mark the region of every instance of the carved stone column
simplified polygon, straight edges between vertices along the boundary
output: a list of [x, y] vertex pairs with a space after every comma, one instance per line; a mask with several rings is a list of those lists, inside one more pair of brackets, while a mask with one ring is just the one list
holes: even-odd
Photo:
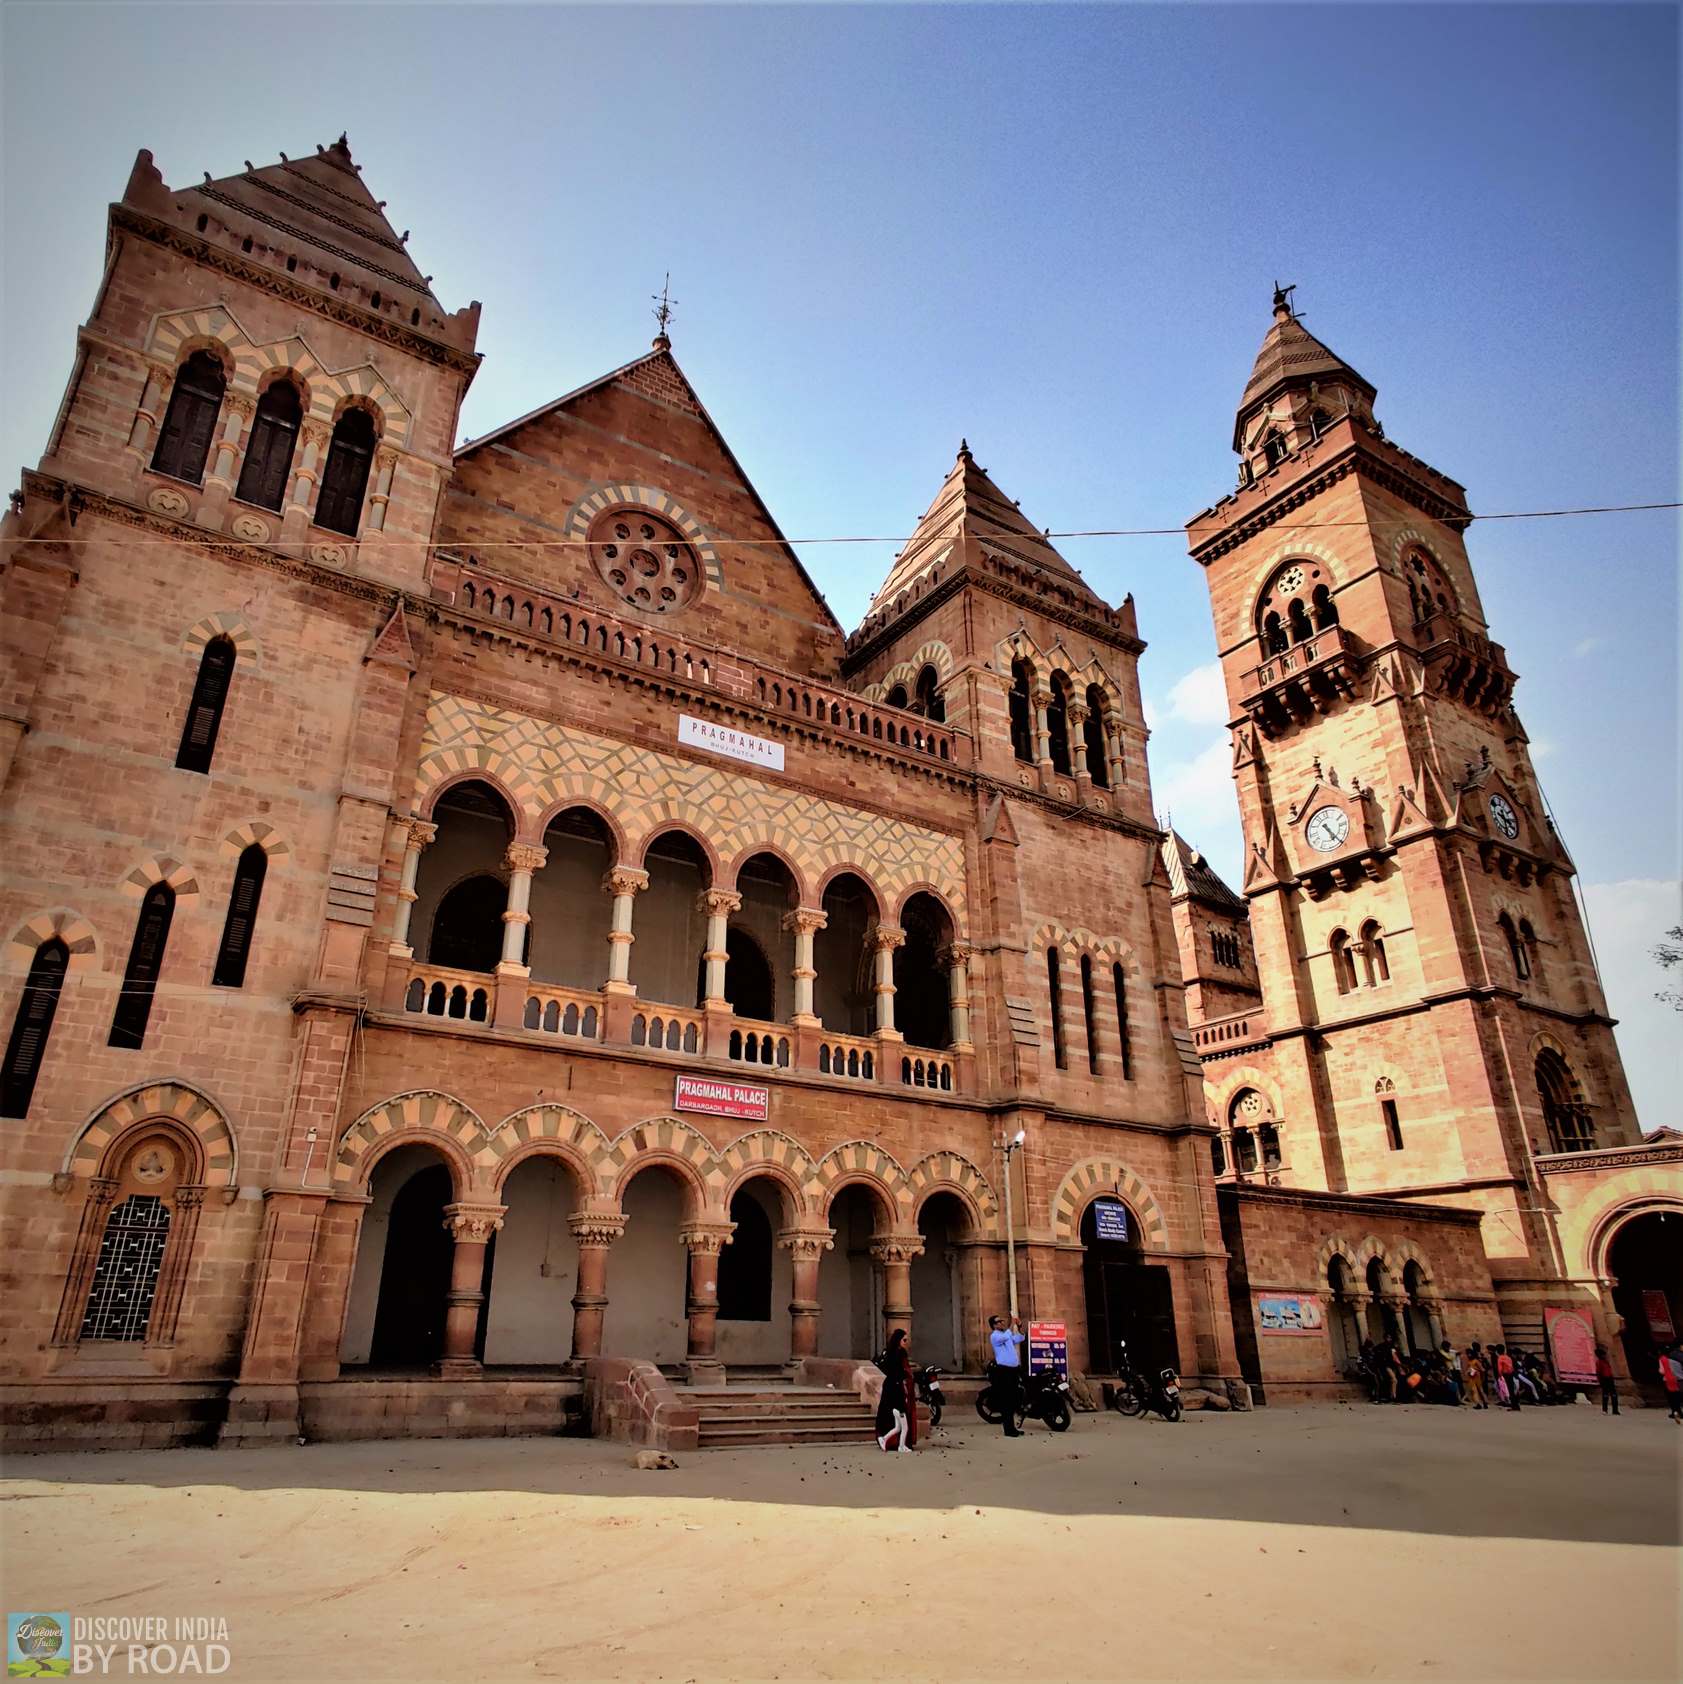
[[206, 1189], [203, 1185], [177, 1185], [171, 1199], [173, 1206], [169, 1238], [156, 1284], [144, 1342], [150, 1348], [168, 1347], [174, 1344], [187, 1277], [195, 1255], [195, 1242]]
[[718, 1315], [718, 1272], [721, 1249], [731, 1240], [736, 1224], [727, 1222], [692, 1222], [680, 1230], [679, 1239], [688, 1249], [688, 1291], [686, 1307], [688, 1320], [686, 1365], [691, 1384], [723, 1383], [724, 1371], [716, 1356], [716, 1327]]
[[800, 906], [784, 916], [782, 928], [793, 932], [795, 939], [795, 960], [791, 975], [794, 983], [794, 1008], [791, 1021], [796, 1027], [817, 1027], [821, 1022], [814, 1009], [814, 985], [816, 974], [814, 959], [814, 940], [816, 932], [827, 926], [827, 916], [822, 910]]
[[742, 897], [737, 892], [711, 889], [702, 893], [698, 899], [698, 909], [706, 914], [708, 921], [705, 952], [706, 974], [704, 1001], [705, 1008], [729, 1008], [725, 994], [726, 978], [728, 923], [729, 917], [741, 909]]
[[816, 1356], [820, 1315], [819, 1276], [822, 1253], [834, 1246], [834, 1230], [825, 1229], [789, 1230], [778, 1233], [777, 1243], [791, 1254], [791, 1361]]
[[629, 979], [631, 948], [634, 941], [633, 914], [635, 896], [648, 887], [649, 876], [646, 871], [618, 866], [604, 875], [602, 889], [612, 897], [613, 903], [609, 935], [609, 969], [603, 992], [627, 996], [635, 995], [636, 989]]
[[626, 1218], [622, 1213], [582, 1212], [569, 1216], [569, 1227], [578, 1245], [578, 1275], [572, 1302], [575, 1313], [571, 1356], [575, 1362], [602, 1354], [603, 1325], [608, 1301], [606, 1286], [608, 1248], [624, 1233]]
[[487, 1247], [493, 1233], [503, 1227], [504, 1207], [483, 1207], [454, 1204], [445, 1206], [445, 1227], [454, 1238], [451, 1278], [447, 1299], [443, 1354], [433, 1369], [440, 1377], [474, 1377], [482, 1371], [475, 1349], [479, 1315], [485, 1300], [484, 1277]]
[[282, 521], [290, 525], [308, 524], [313, 515], [322, 462], [330, 439], [330, 429], [322, 421], [305, 419], [300, 426], [300, 449], [295, 463], [291, 496]]
[[532, 875], [546, 863], [548, 853], [543, 847], [513, 842], [507, 850], [503, 859], [510, 872], [507, 906], [502, 914], [503, 932], [502, 955], [497, 970], [499, 975], [529, 976], [529, 967], [523, 960], [526, 931], [531, 921], [529, 910]]
[[375, 457], [375, 485], [369, 501], [367, 531], [379, 532], [384, 530], [397, 460], [397, 452], [387, 446], [377, 450]]
[[437, 826], [431, 822], [416, 818], [398, 821], [398, 827], [404, 833], [405, 845], [390, 952], [395, 957], [408, 962], [414, 955], [409, 939], [413, 908], [417, 898], [416, 885], [421, 854], [437, 837]]
[[874, 955], [874, 988], [876, 1004], [875, 1033], [880, 1040], [897, 1042], [904, 1039], [895, 1027], [894, 1014], [895, 985], [893, 975], [893, 955], [905, 942], [905, 931], [897, 926], [877, 924], [868, 936]]
[[1035, 755], [1042, 791], [1050, 791], [1056, 775], [1051, 758], [1048, 713], [1053, 697], [1050, 689], [1036, 689], [1032, 696]]
[[975, 950], [966, 944], [955, 942], [946, 946], [938, 956], [948, 975], [951, 1051], [958, 1056], [975, 1052], [970, 1031], [968, 973], [969, 962], [974, 956]]
[[1105, 720], [1106, 756], [1111, 789], [1119, 801], [1126, 774], [1126, 765], [1121, 727], [1114, 714], [1108, 714]]
[[1085, 728], [1090, 712], [1084, 701], [1071, 699], [1066, 708], [1066, 722], [1072, 775], [1076, 786], [1078, 802], [1083, 805], [1090, 804], [1093, 786], [1086, 756], [1086, 739]]
[[229, 389], [225, 393], [219, 423], [219, 434], [212, 448], [208, 478], [222, 484], [230, 493], [235, 481], [235, 464], [239, 456], [242, 439], [255, 413], [256, 399], [247, 392]]
[[885, 1340], [899, 1327], [910, 1336], [913, 1311], [910, 1288], [910, 1265], [913, 1258], [922, 1254], [925, 1245], [919, 1235], [887, 1235], [873, 1238], [869, 1253], [883, 1271], [884, 1279], [883, 1309]]
[[150, 461], [167, 407], [174, 377], [173, 370], [157, 364], [148, 364], [145, 384], [131, 429], [128, 447], [140, 457], [143, 464]]

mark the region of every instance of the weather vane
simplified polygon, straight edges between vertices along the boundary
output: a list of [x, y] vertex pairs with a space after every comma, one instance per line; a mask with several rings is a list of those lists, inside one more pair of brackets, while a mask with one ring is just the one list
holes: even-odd
[[1282, 312], [1294, 318], [1298, 315], [1290, 297], [1296, 289], [1295, 283], [1282, 287], [1276, 280], [1273, 302], [1273, 307], [1276, 312]]
[[658, 325], [660, 338], [667, 338], [674, 302], [669, 296], [670, 276], [669, 271], [664, 277], [662, 294], [650, 296], [656, 307], [653, 313]]

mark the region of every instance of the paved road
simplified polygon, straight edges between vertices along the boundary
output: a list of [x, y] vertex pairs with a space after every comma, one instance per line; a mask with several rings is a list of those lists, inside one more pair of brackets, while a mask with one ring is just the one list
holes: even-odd
[[748, 1450], [689, 1455], [678, 1472], [635, 1472], [624, 1448], [592, 1441], [519, 1440], [12, 1458], [2, 1508], [8, 1607], [106, 1615], [202, 1614], [227, 1618], [236, 1681], [595, 1678], [643, 1680], [1081, 1678], [1274, 1679], [1677, 1678], [1679, 1669], [1679, 1461], [1683, 1431], [1654, 1410], [1608, 1420], [1584, 1406], [1510, 1414], [1325, 1406], [1159, 1423], [1084, 1416], [1061, 1438], [1037, 1427], [1014, 1443], [963, 1420], [915, 1457], [883, 1457], [872, 1448]]

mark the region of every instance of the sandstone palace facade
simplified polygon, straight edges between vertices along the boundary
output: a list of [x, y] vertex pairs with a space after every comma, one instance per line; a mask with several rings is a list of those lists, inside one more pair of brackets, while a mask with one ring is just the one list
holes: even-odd
[[0, 972], [6, 1244], [0, 1390], [9, 1441], [115, 1444], [593, 1427], [671, 1443], [731, 1441], [709, 1404], [729, 1376], [848, 1388], [889, 1327], [910, 1326], [919, 1359], [975, 1372], [991, 1310], [1067, 1324], [1072, 1368], [1107, 1373], [1119, 1338], [1226, 1398], [1340, 1393], [1359, 1332], [1542, 1343], [1551, 1311], [1572, 1307], [1641, 1374], [1657, 1304], [1683, 1317], [1660, 1211], [1683, 1212], [1677, 1145], [1639, 1137], [1561, 847], [1546, 820], [1464, 547], [1462, 489], [1384, 440], [1369, 385], [1307, 334], [1282, 297], [1238, 418], [1241, 489], [1192, 522], [1228, 681], [1247, 864], [1241, 899], [1153, 817], [1132, 600], [1107, 606], [963, 448], [857, 630], [844, 634], [678, 366], [668, 344], [456, 450], [479, 309], [444, 310], [341, 142], [308, 156], [173, 190], [143, 151], [110, 220], [108, 261], [51, 434], [4, 524]]

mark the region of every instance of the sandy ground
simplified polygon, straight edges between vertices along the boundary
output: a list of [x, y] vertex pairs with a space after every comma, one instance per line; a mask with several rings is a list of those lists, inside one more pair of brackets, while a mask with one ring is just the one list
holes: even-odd
[[1610, 1420], [1584, 1406], [1511, 1414], [1337, 1406], [1158, 1422], [1084, 1416], [1061, 1438], [1037, 1425], [1014, 1443], [963, 1420], [914, 1458], [859, 1448], [692, 1453], [677, 1472], [636, 1472], [622, 1446], [575, 1440], [441, 1442], [12, 1458], [1, 1505], [7, 1607], [102, 1615], [207, 1614], [227, 1618], [234, 1680], [646, 1680], [1094, 1678], [1260, 1679], [1675, 1678], [1679, 1673], [1679, 1428], [1651, 1409]]

